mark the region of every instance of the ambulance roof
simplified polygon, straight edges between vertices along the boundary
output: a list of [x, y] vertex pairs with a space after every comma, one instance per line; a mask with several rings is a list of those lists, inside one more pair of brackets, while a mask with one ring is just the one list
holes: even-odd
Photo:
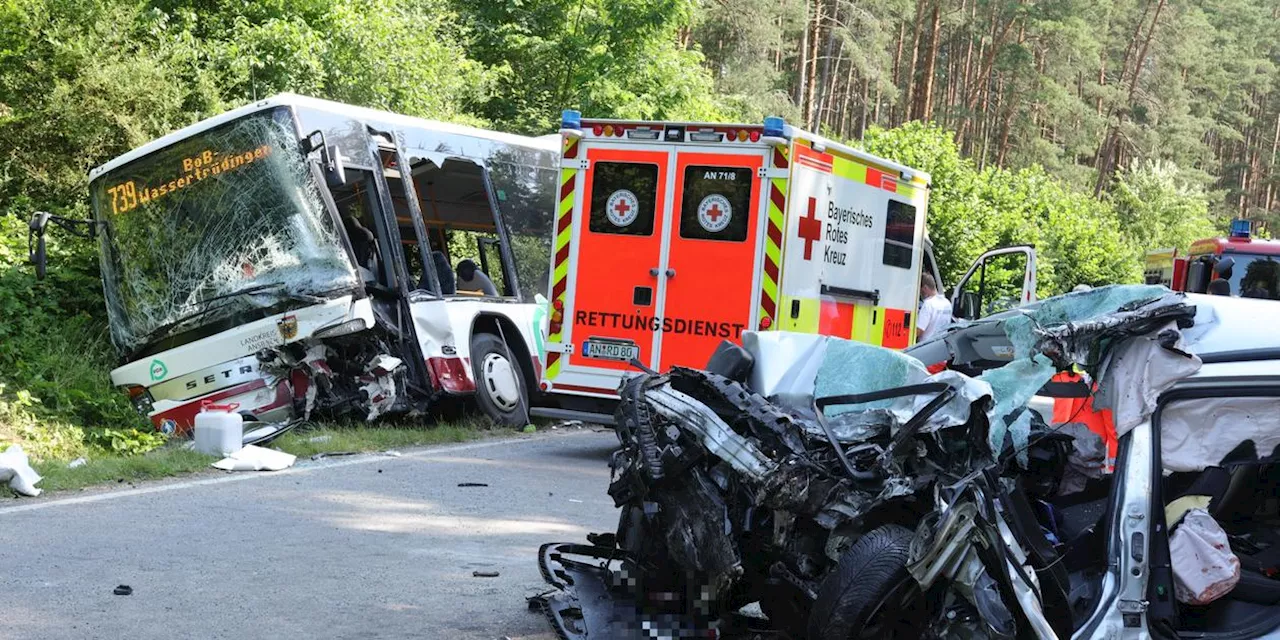
[[91, 170], [89, 176], [90, 180], [130, 162], [198, 134], [245, 115], [280, 106], [301, 106], [341, 114], [356, 120], [374, 120], [399, 126], [427, 129], [454, 134], [471, 136], [508, 144], [554, 151], [559, 151], [559, 136], [550, 135], [534, 138], [398, 114], [390, 112], [288, 93], [282, 93], [205, 119], [157, 139], [113, 159]]
[[[908, 181], [918, 178], [927, 186], [931, 186], [931, 177], [929, 173], [872, 154], [814, 133], [786, 124], [785, 134], [788, 139], [800, 139], [808, 141], [820, 151], [834, 151], [844, 156], [895, 171]], [[589, 118], [582, 118], [582, 125], [605, 124], [683, 126], [722, 129], [728, 128], [735, 129], [761, 129], [763, 124], [739, 124], [677, 121], [657, 121]]]
[[927, 172], [909, 167], [864, 151], [829, 139], [821, 135], [788, 125], [786, 130], [789, 138], [807, 140], [819, 151], [835, 151], [841, 154], [864, 162], [879, 165], [897, 171], [905, 179], [909, 181], [915, 178], [919, 178], [927, 185], [931, 185], [931, 175]]

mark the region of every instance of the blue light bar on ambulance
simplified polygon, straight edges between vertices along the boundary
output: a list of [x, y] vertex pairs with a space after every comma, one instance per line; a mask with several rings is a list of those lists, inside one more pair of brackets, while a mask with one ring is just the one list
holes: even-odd
[[583, 136], [583, 132], [581, 128], [581, 113], [576, 110], [567, 109], [562, 112], [561, 127], [559, 133], [567, 140], [578, 140]]
[[645, 127], [637, 127], [639, 128], [629, 129], [625, 132], [628, 139], [650, 140], [658, 140], [661, 132], [658, 130]]
[[562, 113], [561, 129], [581, 130], [581, 114], [578, 110], [566, 109]]
[[1230, 231], [1230, 237], [1235, 238], [1249, 238], [1251, 235], [1251, 224], [1249, 220], [1245, 219], [1236, 219], [1232, 221]]
[[769, 116], [764, 119], [763, 128], [763, 137], [785, 138], [785, 121], [782, 117], [774, 116]]

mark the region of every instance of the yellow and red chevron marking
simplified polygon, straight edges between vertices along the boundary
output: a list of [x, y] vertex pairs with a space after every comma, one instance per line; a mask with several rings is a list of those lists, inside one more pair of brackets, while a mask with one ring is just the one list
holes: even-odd
[[[767, 317], [770, 328], [777, 322], [777, 308], [779, 297], [779, 279], [782, 256], [784, 216], [788, 183], [787, 178], [775, 178], [770, 181], [769, 189], [768, 215], [758, 320], [762, 324]], [[787, 147], [779, 147], [774, 149], [773, 162], [774, 168], [786, 168], [789, 164]]]
[[568, 137], [566, 136], [563, 141], [563, 158], [568, 159], [576, 159], [578, 154], [579, 145], [580, 139]]
[[[556, 233], [553, 249], [554, 253], [552, 285], [550, 301], [554, 308], [557, 302], [563, 308], [567, 284], [569, 248], [572, 232], [571, 225], [574, 201], [574, 183], [577, 173], [576, 169], [562, 169], [561, 175], [560, 194], [556, 222]], [[554, 379], [560, 371], [562, 354], [558, 352], [549, 352], [547, 358], [546, 380]], [[552, 323], [555, 331], [548, 336], [548, 343], [560, 343], [562, 338], [562, 323]], [[577, 150], [577, 141], [573, 140], [571, 145], [566, 142], [566, 156], [571, 149], [576, 156]]]

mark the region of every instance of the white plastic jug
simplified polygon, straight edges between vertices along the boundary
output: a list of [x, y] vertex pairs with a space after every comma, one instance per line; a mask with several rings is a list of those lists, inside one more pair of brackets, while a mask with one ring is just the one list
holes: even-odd
[[215, 404], [210, 401], [204, 401], [201, 410], [196, 416], [194, 424], [194, 441], [196, 450], [209, 455], [224, 456], [237, 452], [243, 447], [243, 418], [237, 411], [239, 403]]

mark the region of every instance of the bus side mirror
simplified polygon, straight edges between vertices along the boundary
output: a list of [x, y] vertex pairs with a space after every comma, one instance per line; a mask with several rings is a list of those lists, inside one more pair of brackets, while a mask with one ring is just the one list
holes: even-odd
[[323, 171], [327, 185], [332, 188], [346, 184], [345, 164], [338, 146], [327, 144], [323, 130], [316, 130], [301, 140], [300, 145], [302, 152], [308, 155], [319, 149], [321, 167]]
[[29, 255], [29, 261], [35, 265], [37, 278], [43, 281], [47, 272], [47, 257], [45, 231], [51, 215], [46, 212], [36, 212], [32, 217], [29, 223], [28, 241]]

